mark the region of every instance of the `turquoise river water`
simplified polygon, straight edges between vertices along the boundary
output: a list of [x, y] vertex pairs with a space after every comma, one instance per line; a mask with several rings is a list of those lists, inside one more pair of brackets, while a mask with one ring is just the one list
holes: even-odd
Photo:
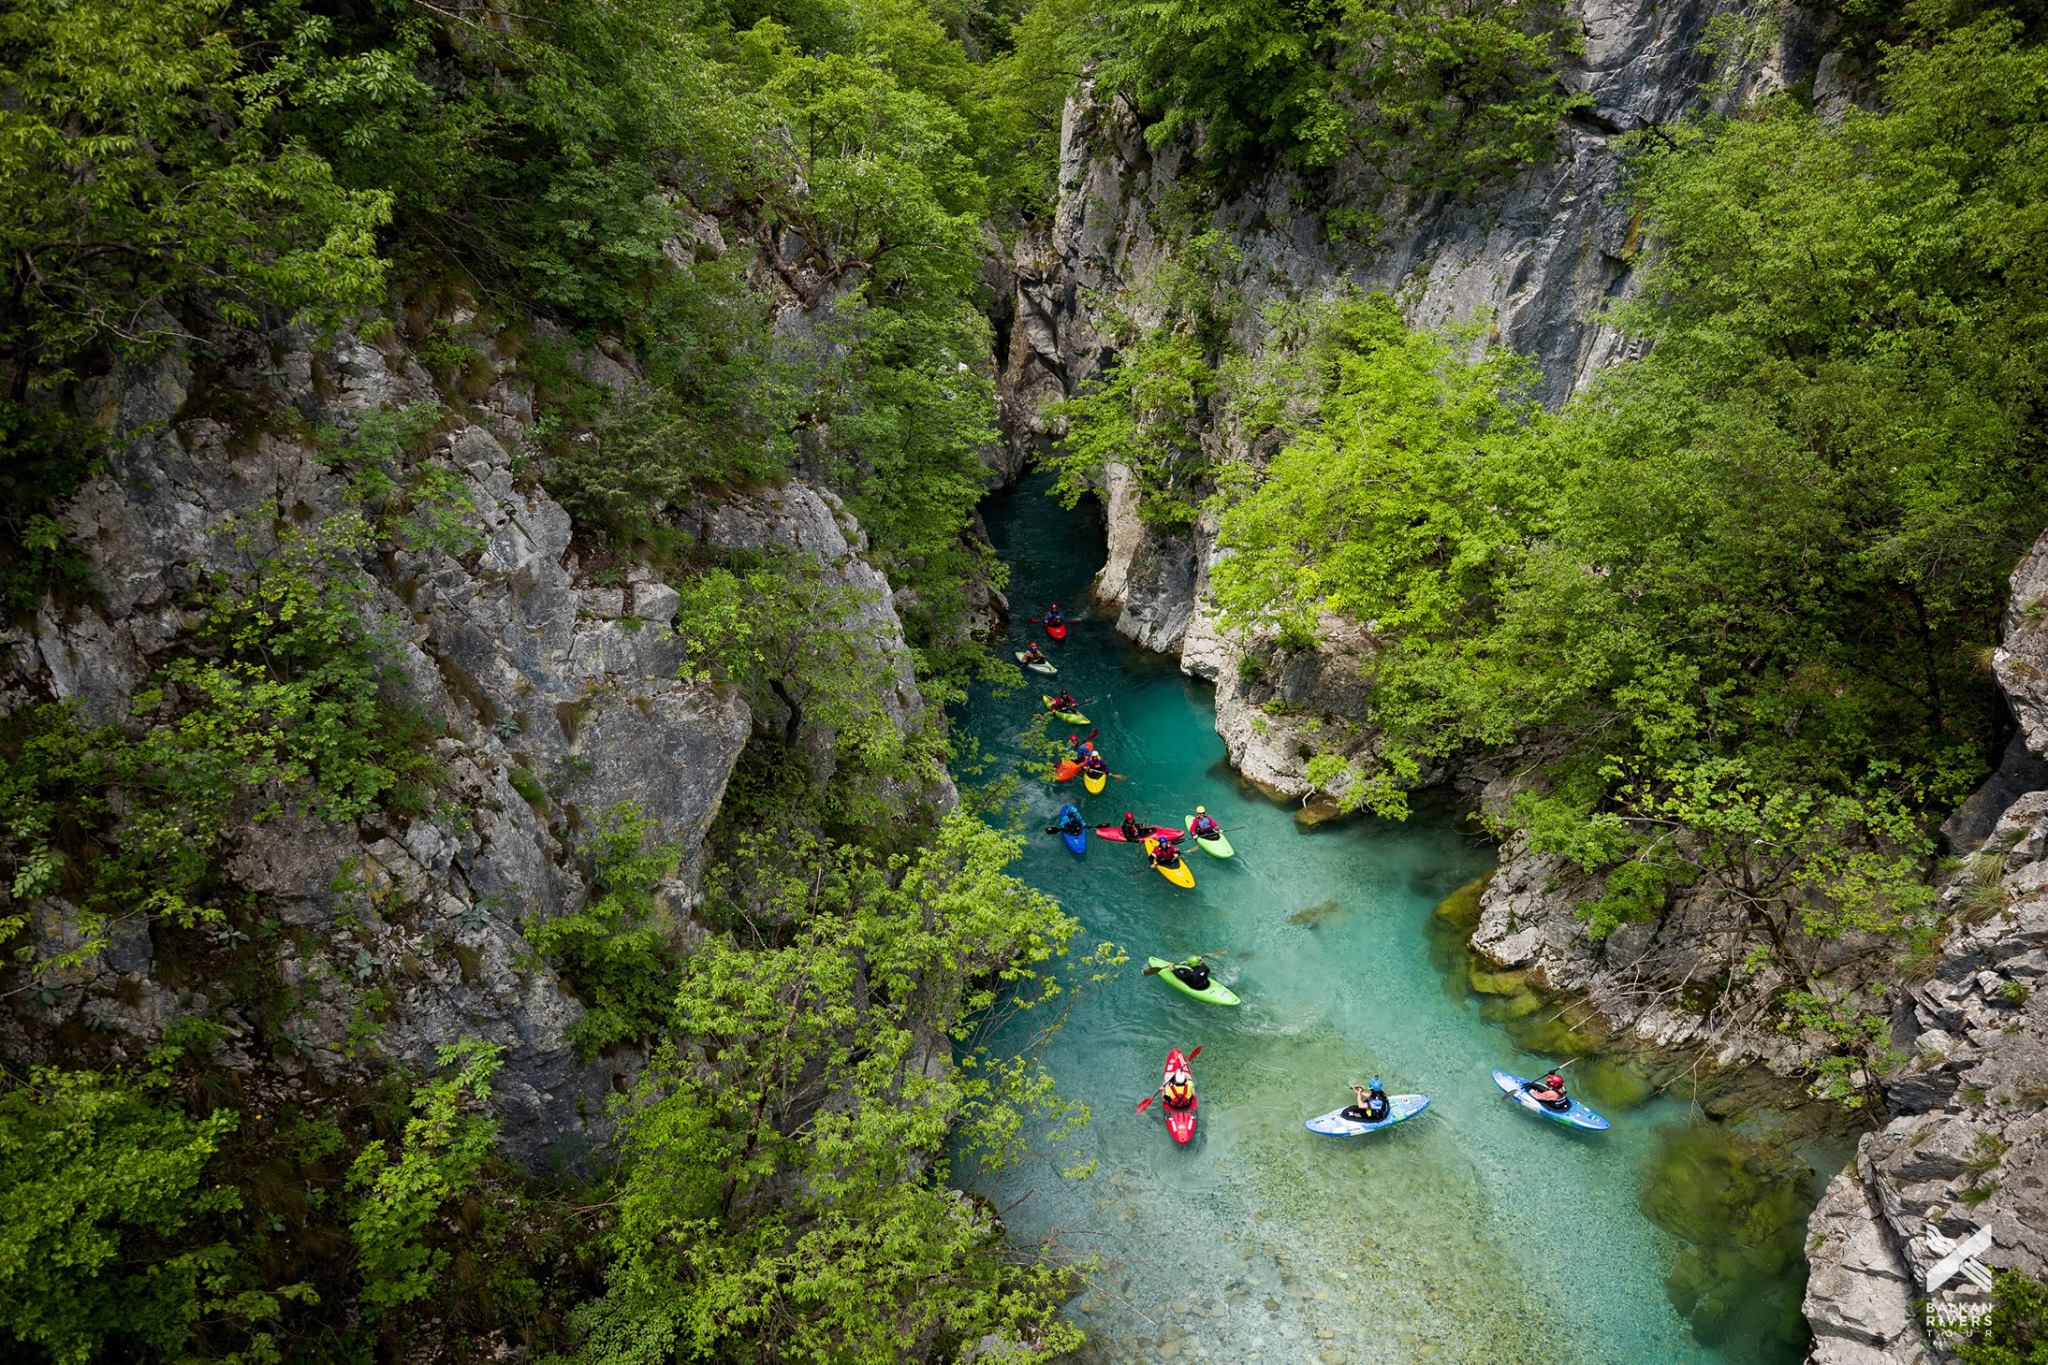
[[[1435, 905], [1494, 864], [1493, 848], [1442, 813], [1301, 827], [1288, 809], [1240, 787], [1214, 730], [1209, 688], [1120, 640], [1108, 620], [1081, 614], [1063, 645], [1039, 639], [1094, 722], [1118, 780], [1101, 797], [1027, 776], [1021, 790], [1030, 848], [1019, 870], [1082, 921], [1084, 944], [1113, 939], [1133, 957], [1118, 979], [1084, 997], [1044, 1055], [1064, 1094], [1089, 1103], [1094, 1119], [1076, 1136], [991, 1177], [960, 1169], [958, 1180], [1003, 1208], [1012, 1235], [1100, 1265], [1069, 1310], [1091, 1335], [1084, 1360], [1772, 1363], [1800, 1358], [1798, 1244], [1809, 1188], [1722, 1186], [1755, 1159], [1755, 1145], [1725, 1151], [1713, 1125], [1669, 1097], [1616, 1099], [1608, 1134], [1570, 1132], [1511, 1108], [1488, 1078], [1493, 1066], [1529, 1075], [1544, 1064], [1483, 1013], [1431, 925]], [[1096, 518], [1060, 511], [1035, 478], [987, 508], [992, 539], [1012, 566], [1013, 649], [1048, 600], [1076, 609], [1103, 552]], [[1039, 831], [1069, 799], [1095, 824], [1134, 810], [1142, 821], [1175, 824], [1204, 801], [1241, 852], [1229, 862], [1191, 854], [1198, 887], [1182, 891], [1145, 868], [1141, 850], [1092, 838], [1082, 861]], [[1302, 1120], [1349, 1101], [1345, 1083], [1377, 1072], [1390, 1092], [1431, 1094], [1429, 1113], [1369, 1138], [1333, 1139], [1307, 1133]], [[1028, 731], [1040, 688], [974, 695], [958, 719], [989, 759], [1017, 768], [1039, 753]], [[1134, 1103], [1155, 1089], [1167, 1047], [1198, 1045], [1199, 1134], [1186, 1149], [1171, 1143], [1155, 1106], [1134, 1116]], [[1219, 951], [1218, 976], [1245, 999], [1236, 1010], [1195, 1003], [1141, 973], [1145, 957]], [[1658, 1197], [1684, 1204], [1696, 1224], [1742, 1226], [1775, 1207], [1784, 1226], [1701, 1249], [1666, 1233], [1643, 1210]], [[1076, 1153], [1097, 1165], [1087, 1178], [1061, 1177]]]

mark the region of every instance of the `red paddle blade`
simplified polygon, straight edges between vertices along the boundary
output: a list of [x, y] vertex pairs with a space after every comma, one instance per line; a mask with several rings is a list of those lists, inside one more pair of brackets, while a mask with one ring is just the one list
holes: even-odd
[[1148, 1096], [1136, 1104], [1135, 1113], [1143, 1113], [1152, 1102], [1155, 1096]]
[[1192, 1060], [1200, 1055], [1202, 1048], [1199, 1044], [1188, 1055], [1188, 1060]]

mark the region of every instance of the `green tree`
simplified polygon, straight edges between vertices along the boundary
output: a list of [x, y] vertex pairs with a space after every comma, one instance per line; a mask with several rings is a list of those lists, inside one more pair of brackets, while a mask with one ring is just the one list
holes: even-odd
[[358, 1196], [349, 1217], [350, 1233], [356, 1245], [362, 1282], [361, 1300], [375, 1315], [416, 1302], [431, 1294], [452, 1253], [432, 1237], [432, 1224], [472, 1186], [495, 1145], [498, 1123], [472, 1111], [489, 1097], [491, 1079], [502, 1064], [499, 1047], [472, 1040], [440, 1048], [437, 1062], [452, 1073], [417, 1087], [410, 1102], [415, 1116], [407, 1121], [395, 1158], [384, 1142], [373, 1141], [361, 1148], [348, 1173], [348, 1187]]
[[[763, 863], [746, 875], [745, 944], [715, 935], [690, 957], [676, 1000], [674, 1033], [621, 1113], [627, 1162], [605, 1296], [579, 1313], [584, 1359], [641, 1360], [735, 1352], [763, 1361], [881, 1360], [951, 1353], [989, 1333], [1034, 1346], [1019, 1359], [1049, 1359], [1079, 1339], [1055, 1312], [1068, 1277], [1001, 1253], [995, 1223], [931, 1176], [954, 1121], [1008, 1107], [989, 1077], [932, 1063], [932, 1049], [1006, 989], [1049, 1003], [1056, 986], [1034, 970], [1062, 947], [1077, 927], [1050, 900], [1006, 874], [1018, 847], [968, 815], [945, 820], [928, 850], [881, 865], [851, 849], [808, 848], [797, 864]], [[718, 898], [743, 889], [729, 878], [711, 889]]]
[[1966, 1365], [2048, 1365], [2048, 1286], [2036, 1277], [2003, 1268], [1994, 1271], [1993, 1306], [1988, 1319], [1953, 1345], [1959, 1360]]
[[[65, 1365], [118, 1357], [182, 1358], [203, 1318], [253, 1324], [275, 1317], [285, 1299], [311, 1297], [303, 1286], [270, 1286], [269, 1292], [244, 1288], [248, 1271], [213, 1226], [215, 1218], [240, 1207], [240, 1196], [211, 1169], [223, 1141], [238, 1121], [228, 1110], [194, 1120], [163, 1101], [161, 1075], [133, 1082], [92, 1072], [43, 1069], [0, 1092], [0, 1193], [10, 1213], [0, 1224], [0, 1338]], [[278, 1359], [269, 1335], [258, 1330], [249, 1339], [251, 1361]]]
[[1562, 117], [1588, 100], [1563, 93], [1556, 80], [1556, 62], [1579, 47], [1563, 7], [1549, 1], [1506, 8], [1467, 0], [1294, 0], [1278, 5], [1239, 0], [1097, 0], [1097, 43], [1103, 84], [1128, 91], [1152, 122], [1146, 133], [1154, 145], [1199, 132], [1202, 157], [1236, 175], [1254, 173], [1272, 156], [1309, 168], [1326, 167], [1348, 155], [1360, 155], [1388, 184], [1435, 190], [1469, 189], [1553, 153]]

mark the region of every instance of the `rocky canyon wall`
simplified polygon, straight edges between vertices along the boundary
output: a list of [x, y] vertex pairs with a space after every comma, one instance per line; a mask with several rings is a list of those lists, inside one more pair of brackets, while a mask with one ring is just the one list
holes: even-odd
[[[220, 573], [244, 572], [353, 515], [358, 497], [320, 430], [351, 432], [369, 415], [426, 404], [437, 432], [389, 472], [404, 485], [430, 472], [475, 533], [445, 545], [379, 544], [346, 551], [367, 586], [361, 612], [395, 666], [386, 690], [430, 731], [438, 776], [430, 810], [339, 822], [239, 814], [226, 861], [233, 896], [260, 908], [255, 933], [189, 934], [116, 922], [108, 945], [81, 968], [9, 995], [0, 1011], [0, 1054], [16, 1064], [137, 1062], [179, 1021], [206, 1017], [225, 1028], [213, 1060], [248, 1077], [354, 1086], [395, 1067], [430, 1070], [439, 1047], [475, 1037], [505, 1047], [495, 1092], [508, 1151], [533, 1168], [574, 1166], [606, 1133], [606, 1102], [640, 1064], [630, 1051], [582, 1057], [571, 1034], [585, 1007], [525, 940], [525, 927], [586, 905], [599, 891], [585, 844], [608, 808], [630, 801], [683, 856], [657, 894], [668, 933], [687, 946], [706, 840], [735, 766], [759, 718], [730, 686], [682, 680], [676, 591], [642, 567], [582, 563], [567, 512], [540, 488], [528, 443], [531, 387], [508, 352], [490, 350], [488, 393], [466, 404], [448, 398], [405, 345], [349, 334], [325, 341], [287, 330], [223, 332], [100, 380], [84, 406], [108, 438], [108, 465], [62, 508], [62, 520], [91, 560], [92, 592], [46, 603], [29, 624], [0, 632], [0, 715], [50, 700], [71, 700], [94, 722], [122, 722], [159, 667], [194, 650], [195, 598]], [[699, 510], [704, 542], [808, 556], [849, 605], [842, 627], [893, 682], [884, 709], [900, 725], [914, 725], [923, 711], [887, 580], [864, 560], [861, 528], [829, 492], [797, 481]], [[0, 888], [0, 907], [26, 910], [42, 957], [77, 942], [73, 908], [51, 896], [17, 907]], [[579, 361], [600, 382], [632, 383], [633, 375], [596, 348]]]

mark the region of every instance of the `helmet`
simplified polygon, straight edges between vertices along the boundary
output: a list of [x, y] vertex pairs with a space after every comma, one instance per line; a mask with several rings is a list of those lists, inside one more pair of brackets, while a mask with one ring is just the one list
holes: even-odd
[[1135, 817], [1133, 812], [1125, 811], [1123, 819], [1134, 821]]
[[1203, 805], [1197, 805], [1195, 813], [1199, 815], [1206, 814], [1206, 807]]
[[1049, 609], [1054, 610], [1058, 610], [1058, 602], [1052, 602]]
[[1168, 1078], [1169, 1083], [1177, 1085], [1187, 1084], [1190, 1079], [1189, 1073], [1183, 1068], [1172, 1073]]
[[1367, 1084], [1368, 1090], [1379, 1091], [1382, 1087], [1381, 1078], [1376, 1075], [1370, 1078]]

